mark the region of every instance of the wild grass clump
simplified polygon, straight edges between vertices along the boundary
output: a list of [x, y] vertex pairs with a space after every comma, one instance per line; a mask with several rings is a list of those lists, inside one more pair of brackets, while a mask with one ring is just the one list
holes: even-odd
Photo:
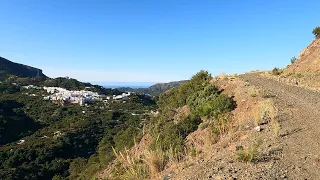
[[146, 165], [147, 165], [149, 169], [149, 173], [151, 178], [156, 178], [159, 173], [165, 169], [165, 167], [169, 160], [168, 156], [165, 152], [160, 149], [155, 149], [157, 150], [149, 150], [145, 152], [145, 154], [144, 161]]
[[116, 157], [116, 164], [111, 171], [111, 175], [110, 179], [115, 180], [129, 180], [157, 179], [160, 172], [164, 170], [167, 164], [171, 161], [175, 161], [177, 156], [176, 151], [172, 149], [166, 150], [168, 151], [163, 151], [161, 148], [157, 147], [158, 148], [153, 150], [151, 149], [145, 150], [141, 155], [137, 156], [133, 153], [127, 150], [120, 152], [116, 152], [114, 148], [113, 150]]
[[231, 118], [229, 114], [222, 114], [224, 115], [220, 115], [216, 118], [214, 120], [209, 126], [213, 135], [218, 136], [226, 133], [230, 129], [231, 123], [230, 125]]
[[270, 122], [275, 120], [277, 115], [278, 114], [277, 109], [274, 103], [271, 99], [267, 99], [262, 101], [253, 109], [254, 120], [255, 118], [256, 125], [258, 125], [262, 122], [265, 123]]
[[246, 150], [239, 150], [237, 153], [237, 159], [242, 162], [252, 162], [254, 158], [255, 154], [255, 152], [250, 150], [244, 151]]
[[193, 147], [192, 146], [189, 150], [189, 155], [192, 157], [196, 157], [198, 153], [197, 149]]
[[256, 97], [260, 94], [259, 93], [258, 89], [252, 86], [249, 86], [247, 90], [248, 94], [252, 97]]
[[237, 150], [236, 157], [237, 155], [237, 160], [241, 162], [253, 162], [257, 156], [259, 145], [260, 147], [260, 142], [255, 142], [249, 146], [248, 149], [242, 149], [238, 151]]
[[273, 120], [272, 123], [273, 130], [274, 132], [274, 136], [277, 137], [280, 135], [280, 130], [281, 128], [279, 123], [275, 120]]
[[125, 151], [121, 152], [116, 152], [114, 148], [113, 147], [113, 151], [116, 157], [117, 162], [116, 166], [113, 171], [111, 179], [132, 180], [142, 179], [146, 179], [149, 177], [149, 173], [147, 165], [140, 159], [142, 158], [132, 156], [129, 151], [130, 150], [125, 149]]
[[256, 125], [257, 126], [261, 124], [270, 123], [271, 123], [272, 128], [274, 133], [274, 136], [277, 137], [279, 136], [281, 127], [280, 126], [279, 122], [277, 121], [278, 111], [277, 107], [271, 99], [267, 99], [267, 100], [262, 101], [253, 109], [253, 113]]

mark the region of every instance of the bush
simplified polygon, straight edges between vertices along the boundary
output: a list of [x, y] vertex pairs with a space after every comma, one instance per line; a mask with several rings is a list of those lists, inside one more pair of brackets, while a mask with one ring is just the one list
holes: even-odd
[[291, 64], [294, 64], [296, 62], [297, 58], [296, 57], [292, 57], [291, 60]]
[[251, 144], [249, 148], [245, 150], [243, 149], [242, 149], [238, 151], [237, 152], [237, 159], [242, 162], [253, 162], [256, 158], [258, 152], [258, 148], [261, 142], [254, 142], [256, 143]]
[[315, 38], [319, 38], [320, 36], [320, 26], [319, 26], [315, 28], [314, 28], [312, 32], [315, 37]]
[[232, 110], [234, 106], [234, 103], [232, 99], [225, 95], [220, 93], [216, 87], [214, 86], [216, 85], [208, 84], [203, 90], [199, 91], [188, 98], [187, 102], [192, 114], [196, 114], [202, 117], [216, 117], [220, 114], [222, 114], [228, 112]]
[[199, 124], [198, 128], [202, 130], [203, 130], [209, 126], [209, 122], [208, 121], [204, 121], [206, 122], [201, 122], [203, 123]]
[[157, 140], [153, 142], [151, 146], [152, 150], [160, 149], [164, 151], [168, 151], [169, 149], [173, 149], [178, 153], [183, 152], [184, 148], [184, 140], [187, 136], [189, 134], [197, 129], [199, 124], [201, 123], [201, 120], [199, 116], [192, 116], [190, 115], [177, 123], [176, 125], [173, 121], [170, 122], [158, 121], [158, 123], [154, 125], [152, 132], [152, 136]]
[[275, 67], [272, 71], [272, 74], [275, 75], [280, 75], [282, 72], [282, 70], [278, 68]]
[[211, 74], [210, 74], [206, 71], [202, 70], [195, 75], [187, 82], [183, 84], [178, 88], [172, 89], [160, 95], [159, 98], [158, 104], [160, 112], [167, 112], [173, 109], [184, 106], [186, 104], [188, 97], [201, 90], [206, 86], [207, 86], [212, 78]]
[[242, 162], [252, 162], [254, 158], [255, 154], [253, 151], [249, 150], [247, 151], [243, 150], [239, 150], [237, 153], [237, 159]]

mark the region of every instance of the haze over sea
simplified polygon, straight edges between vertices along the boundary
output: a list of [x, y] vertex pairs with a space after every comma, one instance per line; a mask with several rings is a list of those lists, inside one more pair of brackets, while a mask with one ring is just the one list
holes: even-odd
[[108, 88], [117, 88], [121, 87], [138, 88], [147, 88], [157, 83], [158, 82], [105, 82], [101, 83], [97, 82], [94, 82], [94, 84], [102, 85], [103, 87]]

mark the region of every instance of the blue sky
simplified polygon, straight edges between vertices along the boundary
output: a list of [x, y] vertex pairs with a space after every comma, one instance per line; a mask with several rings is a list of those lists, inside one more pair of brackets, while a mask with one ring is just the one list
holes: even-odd
[[257, 0], [210, 0], [206, 1], [170, 0], [70, 0], [2, 0], [0, 7], [0, 40], [0, 55], [13, 61], [41, 68], [49, 77], [67, 76], [90, 82], [163, 82], [186, 79], [202, 69], [210, 71], [214, 75], [224, 72], [229, 73], [241, 73], [257, 69], [266, 70], [275, 67], [284, 67], [290, 63], [291, 56], [298, 56], [299, 52], [311, 42], [313, 38], [311, 31], [315, 27], [320, 25], [318, 20], [320, 16], [320, 1], [274, 0], [263, 1]]

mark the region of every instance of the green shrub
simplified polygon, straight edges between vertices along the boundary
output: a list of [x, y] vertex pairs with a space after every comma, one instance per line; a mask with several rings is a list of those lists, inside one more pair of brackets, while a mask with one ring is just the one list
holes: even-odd
[[202, 117], [216, 117], [220, 114], [222, 114], [228, 112], [233, 109], [234, 105], [234, 101], [230, 98], [224, 94], [221, 94], [215, 86], [211, 84], [206, 86], [203, 90], [199, 91], [188, 98], [188, 106], [190, 107], [191, 111], [192, 114], [196, 114]]
[[300, 73], [299, 73], [297, 74], [296, 75], [297, 78], [302, 78], [304, 76]]
[[202, 70], [195, 75], [187, 82], [183, 84], [178, 88], [175, 88], [163, 93], [159, 96], [159, 99], [158, 104], [160, 112], [167, 112], [173, 109], [184, 106], [186, 104], [188, 97], [201, 90], [207, 85], [208, 85], [213, 76], [206, 71]]
[[312, 32], [315, 37], [315, 38], [319, 38], [320, 36], [320, 26], [319, 26], [315, 28], [314, 28]]
[[200, 124], [199, 124], [198, 128], [202, 130], [208, 127], [209, 125], [209, 121], [205, 121], [203, 122]]
[[152, 127], [150, 132], [153, 138], [153, 141], [151, 145], [151, 149], [153, 150], [160, 149], [164, 151], [167, 151], [171, 148], [178, 149], [178, 151], [182, 151], [183, 149], [183, 139], [184, 139], [179, 132], [177, 125], [173, 122], [157, 121]]
[[[151, 134], [155, 140], [152, 144], [153, 149], [160, 148], [164, 151], [172, 149], [179, 154], [179, 153], [184, 151], [184, 139], [192, 132], [196, 130], [201, 122], [202, 122], [201, 117], [209, 118], [214, 117], [216, 118], [221, 115], [231, 111], [235, 106], [234, 100], [226, 95], [221, 93], [215, 85], [210, 84], [211, 76], [207, 71], [200, 71], [187, 82], [183, 84], [178, 88], [172, 89], [160, 95], [159, 98], [158, 104], [160, 111], [160, 117], [151, 127]], [[190, 112], [188, 116], [176, 123], [172, 121], [172, 117], [176, 114], [176, 108], [184, 106], [184, 105], [188, 105]], [[217, 127], [225, 123], [217, 121]]]
[[272, 74], [275, 75], [280, 75], [282, 72], [282, 70], [278, 68], [275, 67], [272, 71]]
[[291, 61], [291, 64], [294, 64], [296, 62], [297, 58], [296, 57], [292, 57], [290, 61]]
[[255, 153], [252, 151], [239, 150], [237, 153], [237, 159], [242, 162], [252, 162], [254, 159]]
[[192, 147], [189, 149], [189, 153], [191, 155], [189, 156], [196, 157], [198, 153], [196, 148]]
[[176, 124], [172, 121], [170, 122], [158, 121], [156, 125], [154, 126], [152, 131], [152, 135], [156, 140], [152, 143], [151, 147], [153, 150], [158, 149], [160, 149], [164, 151], [168, 151], [169, 149], [173, 149], [178, 152], [183, 152], [184, 148], [184, 140], [187, 136], [189, 134], [197, 129], [199, 124], [201, 123], [201, 119], [197, 116], [192, 116], [190, 115]]
[[261, 143], [260, 141], [256, 142], [253, 142], [255, 143], [251, 144], [249, 148], [245, 150], [244, 149], [238, 150], [236, 156], [237, 154], [237, 159], [242, 162], [252, 162], [256, 159], [258, 151], [258, 148]]

